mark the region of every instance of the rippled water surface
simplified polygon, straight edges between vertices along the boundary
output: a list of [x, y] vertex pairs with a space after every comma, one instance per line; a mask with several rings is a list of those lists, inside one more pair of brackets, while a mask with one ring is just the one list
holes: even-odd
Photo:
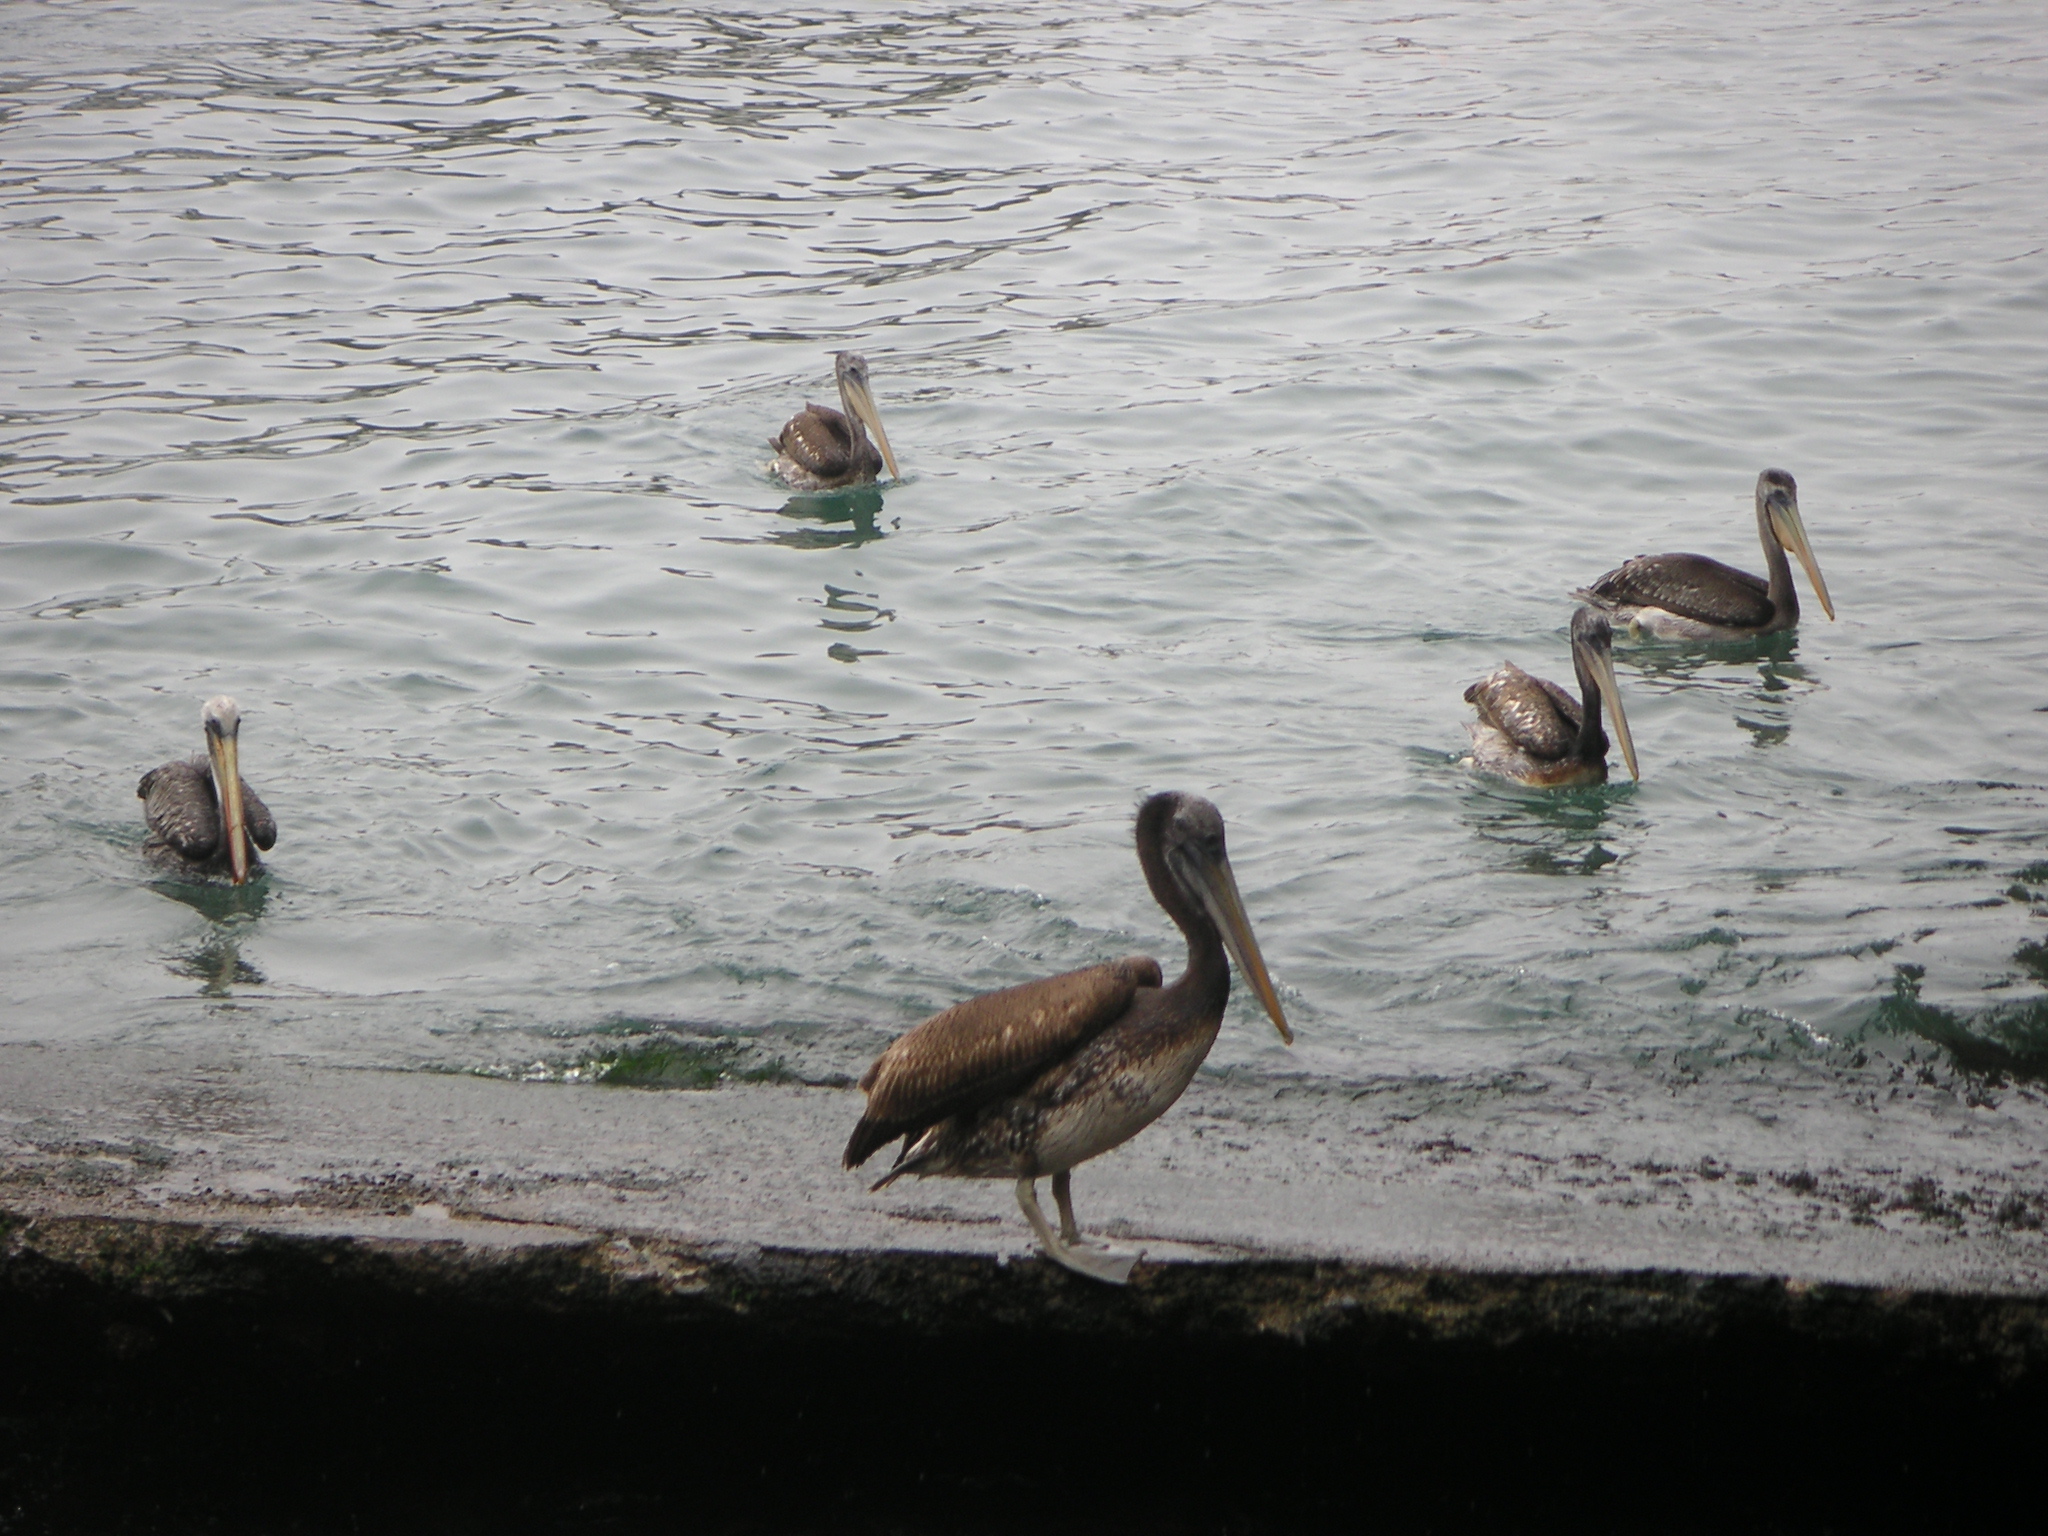
[[[1457, 1092], [1599, 1080], [1619, 1095], [1869, 1094], [1914, 1054], [2019, 1090], [2048, 1059], [2048, 194], [2048, 16], [2036, 4], [1457, 5], [1426, 11], [1311, 3], [798, 9], [611, 4], [74, 3], [9, 6], [0, 78], [0, 391], [3, 1037], [52, 1040], [176, 1032], [339, 1062], [574, 1077], [645, 1039], [700, 1041], [714, 1069], [834, 1078], [927, 1011], [975, 991], [1140, 948], [1178, 956], [1130, 854], [1130, 812], [1145, 790], [1197, 788], [1225, 810], [1238, 877], [1302, 1042], [1287, 1052], [1240, 995], [1214, 1067]], [[1462, 772], [1466, 684], [1506, 656], [1567, 680], [1568, 591], [1632, 553], [1688, 548], [1758, 568], [1750, 487], [1766, 464], [1790, 469], [1840, 616], [1764, 646], [1620, 654], [1644, 782], [1556, 796], [1485, 787]], [[140, 860], [139, 774], [199, 746], [198, 704], [220, 691], [242, 702], [244, 767], [283, 827], [265, 882], [236, 895], [157, 882]], [[831, 399], [830, 351], [863, 349], [905, 479], [857, 494], [792, 497], [767, 476], [765, 439], [804, 398]]]

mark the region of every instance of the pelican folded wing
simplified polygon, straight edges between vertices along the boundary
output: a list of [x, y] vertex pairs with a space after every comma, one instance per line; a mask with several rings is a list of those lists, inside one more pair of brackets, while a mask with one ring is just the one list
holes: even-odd
[[1556, 759], [1569, 754], [1580, 731], [1582, 716], [1579, 704], [1555, 684], [1533, 676], [1511, 662], [1504, 662], [1494, 673], [1467, 688], [1464, 699], [1475, 706], [1482, 722], [1505, 735], [1515, 746], [1537, 758]]
[[859, 1084], [869, 1098], [845, 1151], [845, 1167], [855, 1167], [893, 1138], [916, 1134], [949, 1117], [1016, 1090], [1108, 1028], [1127, 1011], [1140, 987], [1159, 987], [1163, 976], [1156, 960], [1135, 956], [970, 998], [927, 1019], [894, 1042], [864, 1074]]
[[245, 809], [244, 822], [251, 838], [258, 848], [267, 852], [274, 847], [277, 836], [277, 827], [272, 813], [248, 785], [246, 779], [241, 779], [241, 788]]
[[1734, 628], [1761, 629], [1770, 624], [1777, 613], [1765, 580], [1705, 556], [1684, 553], [1636, 557], [1598, 579], [1584, 594], [1609, 611], [1641, 607], [1659, 609], [1699, 623]]
[[220, 821], [209, 768], [206, 758], [170, 761], [143, 775], [136, 794], [144, 801], [145, 819], [149, 832], [149, 845], [166, 846], [187, 860], [202, 860], [212, 856], [220, 842]]

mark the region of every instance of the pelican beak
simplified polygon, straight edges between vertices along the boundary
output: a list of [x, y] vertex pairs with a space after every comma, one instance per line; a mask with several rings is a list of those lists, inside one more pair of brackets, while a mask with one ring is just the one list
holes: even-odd
[[1240, 897], [1233, 873], [1226, 856], [1212, 861], [1205, 858], [1188, 858], [1185, 867], [1194, 878], [1190, 881], [1219, 932], [1229, 956], [1258, 997], [1285, 1043], [1292, 1045], [1293, 1036], [1272, 983]]
[[1618, 687], [1611, 650], [1605, 646], [1585, 645], [1584, 652], [1603, 702], [1612, 721], [1616, 738], [1633, 779], [1640, 782], [1640, 774], [1631, 734]]
[[1774, 534], [1782, 546], [1797, 557], [1803, 567], [1818, 599], [1831, 621], [1836, 617], [1828, 590], [1811, 549], [1794, 495], [1780, 488], [1774, 488], [1769, 495], [1766, 505]]
[[860, 419], [880, 450], [891, 478], [900, 480], [900, 474], [872, 395], [864, 381], [849, 378], [841, 382], [846, 404]]
[[209, 729], [206, 738], [230, 861], [231, 882], [236, 885], [245, 883], [249, 874], [250, 863], [244, 804], [239, 773], [237, 737]]

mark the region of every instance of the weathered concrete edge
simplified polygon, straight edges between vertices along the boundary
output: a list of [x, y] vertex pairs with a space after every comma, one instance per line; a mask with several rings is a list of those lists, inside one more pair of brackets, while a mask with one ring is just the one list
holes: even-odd
[[2048, 1379], [2048, 1297], [1880, 1287], [1664, 1270], [1472, 1271], [1294, 1259], [1142, 1265], [1129, 1288], [1100, 1287], [1040, 1261], [1010, 1264], [982, 1255], [890, 1250], [830, 1251], [767, 1248], [730, 1252], [641, 1235], [596, 1233], [531, 1244], [300, 1232], [133, 1216], [43, 1215], [0, 1209], [0, 1296], [26, 1301], [88, 1298], [109, 1309], [177, 1302], [269, 1306], [327, 1291], [512, 1314], [606, 1315], [757, 1325], [814, 1337], [880, 1332], [940, 1341], [1000, 1331], [1139, 1342], [1279, 1343], [1340, 1352], [1390, 1342], [1482, 1353], [1525, 1346], [1629, 1352], [1695, 1348], [1725, 1335], [1765, 1336], [1986, 1375], [2009, 1387]]

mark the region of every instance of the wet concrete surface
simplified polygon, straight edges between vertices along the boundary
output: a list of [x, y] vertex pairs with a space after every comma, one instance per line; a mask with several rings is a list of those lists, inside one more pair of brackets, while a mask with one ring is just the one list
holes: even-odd
[[843, 1088], [754, 1085], [672, 1093], [365, 1071], [135, 1042], [126, 1047], [0, 1046], [0, 1529], [1045, 1529], [1501, 1528], [1571, 1517], [1597, 1527], [1848, 1529], [1951, 1508], [1958, 1466], [2021, 1465], [2048, 1392], [2048, 1313], [2038, 1169], [1987, 1137], [1913, 1138], [1917, 1162], [1863, 1134], [1856, 1156], [1759, 1166], [1658, 1160], [1670, 1125], [1546, 1127], [1532, 1145], [1377, 1118], [1372, 1096], [1201, 1080], [1159, 1126], [1076, 1177], [1082, 1217], [1150, 1256], [1122, 1292], [1078, 1279], [1035, 1258], [1005, 1186], [935, 1183], [871, 1195], [836, 1159], [858, 1099]]
[[[2048, 1287], [2048, 1168], [2031, 1118], [1985, 1127], [1842, 1110], [1830, 1095], [1789, 1105], [1769, 1139], [1715, 1112], [1633, 1102], [1625, 1115], [1591, 1100], [1418, 1114], [1411, 1094], [1385, 1107], [1371, 1084], [1242, 1083], [1205, 1074], [1158, 1124], [1075, 1175], [1082, 1223], [1162, 1262], [1277, 1257], [1482, 1270], [1647, 1269], [2029, 1295]], [[299, 1233], [518, 1245], [618, 1233], [726, 1251], [939, 1252], [1038, 1262], [1006, 1183], [934, 1180], [867, 1193], [875, 1169], [844, 1172], [838, 1156], [861, 1099], [840, 1087], [737, 1085], [706, 1092], [654, 1091], [328, 1067], [248, 1053], [133, 1042], [116, 1046], [0, 1045], [0, 1202], [21, 1214], [135, 1216]]]

